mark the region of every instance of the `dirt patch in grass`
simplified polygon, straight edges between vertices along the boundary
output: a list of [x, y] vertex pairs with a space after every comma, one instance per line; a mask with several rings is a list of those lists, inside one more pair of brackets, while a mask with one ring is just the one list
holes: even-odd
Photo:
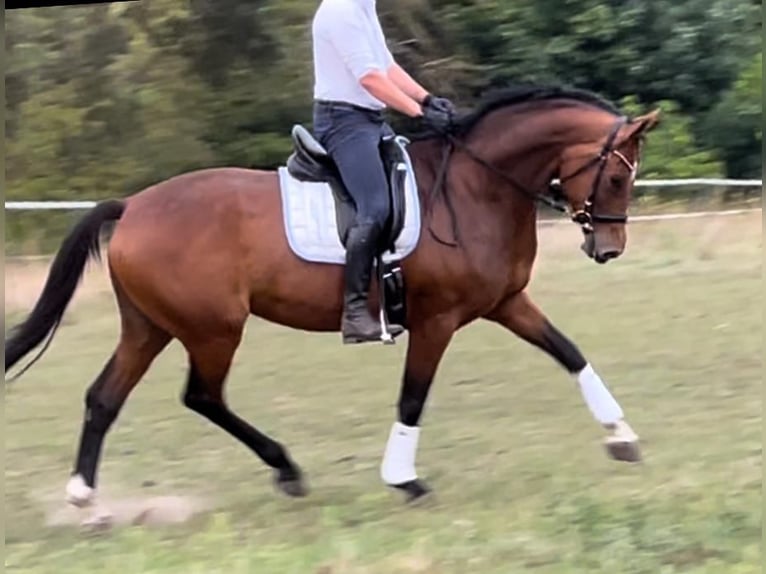
[[182, 494], [171, 494], [152, 496], [130, 496], [124, 497], [99, 495], [97, 507], [78, 509], [62, 500], [56, 501], [50, 500], [42, 501], [46, 527], [80, 527], [91, 518], [99, 514], [107, 515], [109, 527], [131, 525], [156, 526], [186, 523], [195, 516], [212, 508], [211, 503], [200, 498]]

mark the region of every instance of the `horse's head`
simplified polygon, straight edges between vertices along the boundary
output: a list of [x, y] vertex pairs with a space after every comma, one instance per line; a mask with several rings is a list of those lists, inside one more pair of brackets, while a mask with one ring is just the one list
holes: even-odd
[[[595, 94], [580, 89], [533, 85], [511, 87], [490, 95], [476, 110], [458, 119], [448, 136], [448, 145], [444, 150], [434, 189], [438, 191], [444, 188], [451, 149], [458, 149], [491, 174], [492, 180], [481, 179], [476, 185], [491, 199], [491, 209], [501, 218], [509, 213], [498, 209], [498, 198], [510, 196], [509, 207], [520, 197], [545, 203], [561, 211], [571, 210], [573, 220], [581, 226], [585, 237], [582, 249], [591, 258], [600, 264], [617, 257], [625, 250], [627, 213], [640, 158], [643, 139], [659, 122], [659, 109], [632, 119], [624, 117], [617, 107]], [[506, 196], [500, 186], [515, 190]], [[516, 214], [528, 212], [513, 210]]]
[[554, 190], [564, 197], [572, 209], [572, 219], [581, 225], [585, 237], [581, 249], [597, 263], [604, 263], [621, 255], [625, 248], [627, 235], [625, 229], [628, 208], [640, 159], [643, 137], [659, 123], [659, 109], [630, 120], [623, 118], [617, 119], [608, 134], [598, 142], [569, 146], [562, 155], [559, 170], [559, 180], [554, 185]]

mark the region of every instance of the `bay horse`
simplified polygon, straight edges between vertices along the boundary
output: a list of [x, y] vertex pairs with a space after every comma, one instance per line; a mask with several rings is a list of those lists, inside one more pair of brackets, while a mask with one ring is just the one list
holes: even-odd
[[[426, 133], [411, 139], [408, 149], [417, 184], [423, 225], [415, 248], [401, 263], [407, 286], [407, 352], [396, 415], [383, 454], [380, 473], [385, 485], [401, 489], [409, 502], [431, 491], [414, 470], [421, 415], [438, 366], [456, 330], [480, 318], [497, 323], [551, 356], [571, 375], [596, 421], [604, 427], [607, 452], [614, 459], [631, 462], [641, 460], [638, 437], [626, 420], [620, 406], [579, 348], [554, 326], [526, 292], [537, 250], [536, 224], [539, 200], [563, 206], [583, 231], [582, 252], [599, 264], [618, 257], [625, 250], [627, 213], [644, 138], [659, 121], [659, 109], [632, 119], [592, 92], [562, 87], [526, 86], [503, 90], [485, 99], [474, 111], [460, 116], [449, 134]], [[116, 349], [85, 394], [85, 412], [75, 464], [65, 491], [69, 504], [94, 508], [98, 466], [104, 439], [126, 399], [156, 357], [172, 339], [179, 339], [188, 354], [188, 372], [182, 403], [232, 435], [273, 468], [275, 485], [290, 497], [307, 494], [302, 471], [282, 445], [233, 413], [224, 399], [224, 385], [249, 315], [307, 332], [339, 332], [343, 284], [343, 265], [309, 262], [296, 256], [285, 239], [278, 176], [273, 170], [230, 168], [204, 169], [172, 177], [125, 198], [101, 201], [74, 226], [56, 254], [40, 297], [27, 319], [12, 330], [4, 348], [6, 372], [43, 340], [54, 335], [90, 257], [99, 257], [100, 231], [105, 222], [115, 222], [107, 251], [110, 276], [122, 326]]]

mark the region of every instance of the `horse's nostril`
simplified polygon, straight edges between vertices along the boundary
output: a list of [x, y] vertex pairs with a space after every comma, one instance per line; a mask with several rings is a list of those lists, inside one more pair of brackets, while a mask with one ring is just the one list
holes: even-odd
[[607, 262], [612, 259], [619, 257], [622, 251], [616, 250], [606, 250], [604, 251], [597, 251], [594, 256], [594, 260], [599, 264], [603, 264]]

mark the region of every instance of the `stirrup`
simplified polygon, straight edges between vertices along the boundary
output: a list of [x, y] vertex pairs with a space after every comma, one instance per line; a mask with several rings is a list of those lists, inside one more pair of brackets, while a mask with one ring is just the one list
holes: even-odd
[[396, 341], [388, 330], [385, 313], [381, 303], [381, 307], [379, 313], [379, 319], [381, 327], [381, 336], [380, 338], [384, 345], [392, 345], [396, 343]]
[[378, 281], [379, 316], [379, 321], [381, 328], [381, 340], [384, 345], [392, 345], [396, 343], [394, 338], [388, 328], [388, 324], [386, 312], [386, 305], [384, 279], [385, 266], [381, 254], [376, 259], [376, 266]]

